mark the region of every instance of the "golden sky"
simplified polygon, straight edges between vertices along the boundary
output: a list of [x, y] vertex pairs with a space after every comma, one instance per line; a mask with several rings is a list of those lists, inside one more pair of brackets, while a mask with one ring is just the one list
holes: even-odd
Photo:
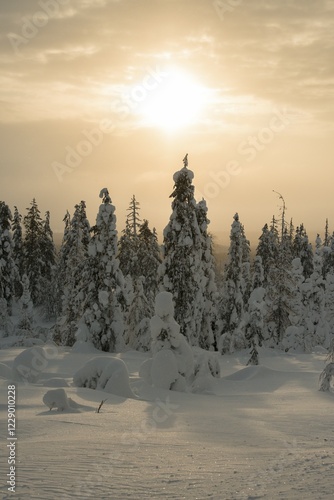
[[309, 233], [323, 232], [326, 218], [334, 231], [333, 203], [334, 99], [334, 0], [12, 0], [1, 3], [0, 74], [0, 109], [1, 173], [0, 198], [13, 208], [16, 204], [23, 215], [34, 196], [42, 213], [50, 209], [52, 230], [63, 232], [62, 220], [67, 208], [72, 213], [76, 203], [85, 200], [91, 225], [95, 222], [101, 188], [107, 187], [116, 208], [119, 232], [124, 228], [126, 209], [134, 193], [141, 206], [141, 216], [157, 228], [160, 239], [171, 212], [169, 196], [173, 188], [172, 174], [182, 167], [182, 158], [189, 153], [189, 167], [194, 171], [195, 197], [207, 199], [212, 232], [219, 238], [229, 231], [234, 213], [238, 212], [247, 234], [256, 241], [264, 224], [279, 213], [279, 200], [273, 189], [284, 195], [288, 215], [296, 226], [303, 222]]

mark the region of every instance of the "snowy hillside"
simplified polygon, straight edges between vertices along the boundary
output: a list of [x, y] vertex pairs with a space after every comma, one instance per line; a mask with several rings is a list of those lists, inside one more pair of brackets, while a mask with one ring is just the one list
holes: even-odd
[[[8, 471], [6, 441], [2, 440], [1, 465], [1, 498], [64, 500], [75, 498], [109, 500], [134, 499], [201, 499], [210, 498], [218, 500], [283, 499], [329, 499], [333, 497], [334, 457], [333, 393], [318, 392], [318, 378], [324, 366], [325, 355], [322, 347], [309, 354], [293, 354], [260, 348], [261, 365], [245, 367], [249, 354], [248, 350], [232, 355], [218, 356], [222, 377], [213, 379], [210, 393], [189, 393], [163, 390], [147, 384], [139, 376], [140, 367], [150, 354], [131, 351], [120, 354], [103, 353], [92, 349], [49, 347], [48, 361], [35, 383], [17, 382], [16, 416], [17, 420], [17, 472], [16, 495], [9, 493], [3, 478]], [[85, 364], [97, 356], [112, 361], [111, 365], [126, 367], [133, 396], [129, 398], [113, 394], [111, 385], [108, 391], [74, 386], [73, 377]], [[15, 348], [0, 350], [1, 421], [6, 422], [8, 377], [18, 355], [26, 350]], [[63, 388], [71, 403], [65, 411], [49, 410], [43, 399], [45, 393]], [[118, 393], [124, 383], [115, 381]], [[102, 400], [106, 400], [97, 414], [96, 410]]]

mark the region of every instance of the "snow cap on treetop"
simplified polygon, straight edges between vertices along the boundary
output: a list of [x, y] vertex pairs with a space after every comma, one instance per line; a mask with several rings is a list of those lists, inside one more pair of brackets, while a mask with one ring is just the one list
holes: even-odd
[[194, 173], [186, 167], [188, 167], [188, 153], [183, 160], [184, 165], [182, 169], [174, 173], [173, 178], [175, 184], [178, 180], [180, 176], [184, 176], [188, 177], [189, 183], [191, 183], [194, 177]]
[[108, 189], [106, 188], [102, 188], [100, 192], [99, 197], [102, 198], [104, 203], [111, 203], [111, 199], [109, 195]]

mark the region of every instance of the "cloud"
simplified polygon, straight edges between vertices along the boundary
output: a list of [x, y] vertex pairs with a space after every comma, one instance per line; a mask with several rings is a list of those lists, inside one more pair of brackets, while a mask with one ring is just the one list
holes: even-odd
[[[318, 84], [325, 77], [330, 85], [334, 76], [332, 57], [333, 43], [333, 2], [321, 0], [315, 4], [311, 1], [299, 2], [292, 1], [279, 3], [275, 0], [242, 2], [224, 17], [224, 22], [220, 19], [211, 2], [193, 1], [142, 1], [70, 0], [64, 5], [59, 5], [58, 15], [50, 16], [49, 23], [38, 29], [36, 35], [19, 46], [21, 56], [16, 56], [7, 35], [2, 37], [0, 51], [2, 75], [10, 75], [14, 68], [22, 75], [21, 84], [54, 81], [73, 84], [80, 88], [87, 88], [89, 99], [92, 97], [88, 87], [95, 83], [126, 83], [127, 69], [132, 68], [134, 77], [140, 78], [148, 65], [167, 54], [170, 60], [197, 74], [209, 85], [229, 87], [231, 94], [250, 95], [279, 102], [291, 102], [292, 98], [317, 111], [317, 104], [322, 104], [327, 94], [319, 89], [319, 95], [314, 94], [307, 82], [310, 77], [318, 78]], [[14, 2], [11, 7], [6, 6], [2, 23], [2, 33], [22, 35], [23, 18], [31, 20], [42, 4], [31, 0]], [[32, 93], [36, 93], [32, 84]]]

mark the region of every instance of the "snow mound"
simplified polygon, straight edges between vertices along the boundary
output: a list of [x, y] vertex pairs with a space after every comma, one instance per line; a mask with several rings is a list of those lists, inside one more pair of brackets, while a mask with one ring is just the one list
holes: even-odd
[[253, 379], [255, 378], [262, 379], [266, 378], [270, 376], [275, 376], [276, 372], [275, 371], [265, 367], [252, 365], [242, 369], [230, 375], [221, 378], [226, 380], [243, 381]]
[[102, 390], [115, 395], [128, 398], [135, 398], [135, 396], [131, 389], [129, 381], [129, 375], [125, 362], [117, 358], [103, 357], [95, 357], [89, 361], [73, 375], [73, 382], [76, 387], [84, 387], [98, 390]]
[[23, 351], [14, 359], [13, 364], [12, 372], [15, 379], [26, 382], [33, 383], [37, 382], [42, 371], [47, 367], [48, 363], [47, 357], [47, 353], [43, 347], [39, 346], [35, 346], [27, 349]]

